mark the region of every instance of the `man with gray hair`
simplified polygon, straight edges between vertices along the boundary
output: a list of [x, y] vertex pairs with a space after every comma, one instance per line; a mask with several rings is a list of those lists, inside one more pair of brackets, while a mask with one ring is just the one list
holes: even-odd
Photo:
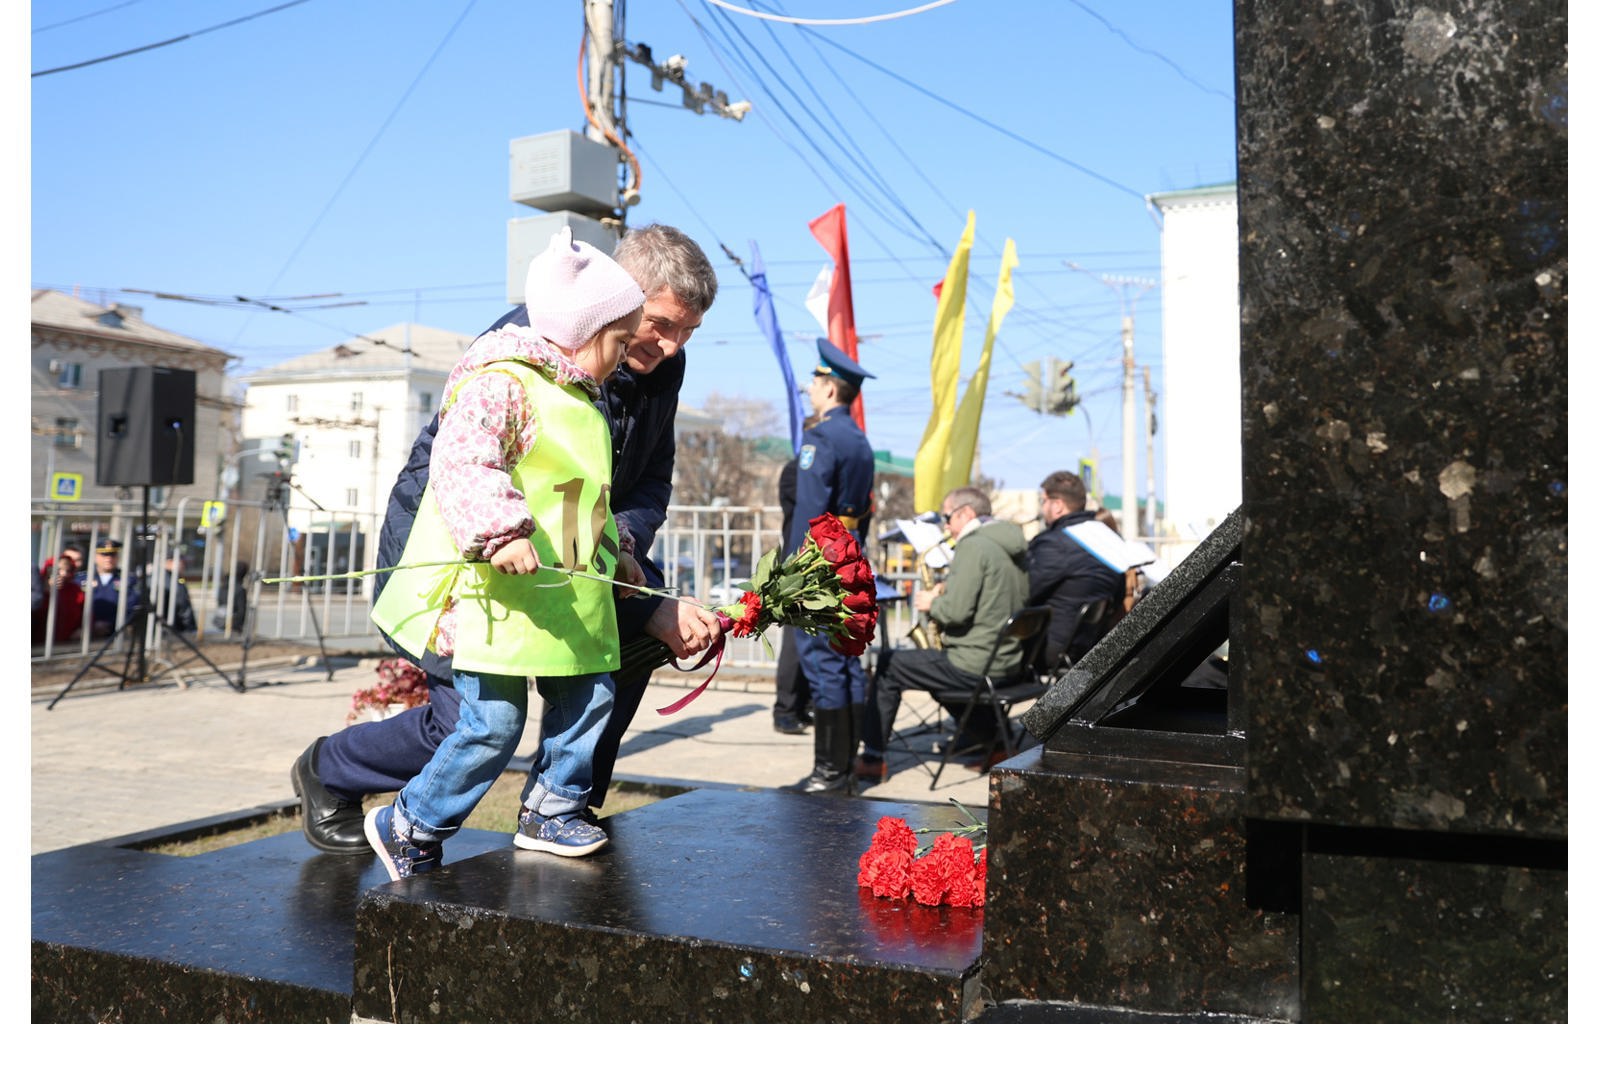
[[[646, 293], [642, 321], [617, 372], [602, 384], [596, 405], [609, 423], [612, 448], [611, 506], [618, 526], [630, 535], [648, 587], [665, 584], [648, 556], [657, 530], [665, 520], [675, 458], [674, 421], [684, 370], [683, 348], [717, 295], [717, 276], [697, 243], [675, 228], [656, 224], [625, 233], [612, 256]], [[314, 847], [333, 853], [370, 854], [362, 826], [362, 796], [397, 790], [425, 765], [457, 721], [460, 696], [452, 687], [451, 662], [429, 651], [416, 664], [428, 675], [429, 702], [379, 722], [359, 724], [313, 742], [291, 769], [291, 782], [302, 803], [303, 831]], [[630, 597], [618, 600], [618, 630], [623, 643], [643, 632], [659, 639], [680, 659], [708, 648], [721, 628], [712, 612], [672, 599]], [[419, 436], [393, 490], [379, 538], [377, 567], [390, 567], [399, 560], [427, 482], [433, 441], [440, 424], [437, 416]], [[618, 687], [616, 701], [595, 755], [591, 806], [603, 804], [622, 737], [640, 703], [649, 678]], [[587, 812], [567, 840], [541, 846], [541, 850], [578, 856], [604, 843], [604, 833], [581, 825], [593, 817]], [[528, 325], [526, 306], [519, 305], [489, 328], [494, 331], [508, 324]], [[387, 576], [380, 573], [374, 600]]]
[[[942, 502], [942, 521], [955, 546], [946, 581], [916, 594], [914, 606], [942, 628], [944, 649], [902, 649], [885, 652], [877, 673], [876, 708], [868, 707], [862, 727], [863, 751], [854, 768], [859, 781], [883, 781], [888, 777], [885, 749], [904, 692], [912, 689], [936, 693], [969, 692], [981, 681], [983, 670], [1010, 617], [1023, 607], [1028, 593], [1025, 539], [1019, 526], [993, 517], [990, 499], [982, 490], [968, 486], [951, 491]], [[976, 719], [966, 726], [967, 735], [953, 740], [954, 751], [976, 750], [985, 769], [1004, 746], [990, 718]], [[990, 672], [1003, 678], [1021, 669], [1021, 646], [1009, 638], [997, 655]]]

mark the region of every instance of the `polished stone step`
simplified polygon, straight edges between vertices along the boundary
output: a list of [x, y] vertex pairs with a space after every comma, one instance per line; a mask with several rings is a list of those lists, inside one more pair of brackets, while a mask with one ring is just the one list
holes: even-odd
[[444, 868], [408, 882], [390, 884], [376, 858], [322, 855], [294, 832], [187, 858], [142, 852], [123, 843], [99, 843], [35, 855], [32, 864], [34, 1022], [350, 1021], [351, 1017], [451, 1021], [955, 1021], [975, 1015], [983, 912], [878, 900], [855, 885], [856, 862], [882, 815], [901, 816], [914, 826], [950, 825], [949, 806], [811, 797], [772, 791], [698, 790], [607, 819], [612, 845], [588, 858], [568, 859], [515, 850], [506, 835], [467, 830], [450, 841]]
[[610, 819], [611, 847], [579, 860], [503, 848], [448, 865], [433, 876], [378, 887], [363, 897], [356, 917], [355, 1010], [362, 1017], [396, 1021], [511, 1022], [954, 1022], [975, 1014], [983, 911], [878, 900], [856, 885], [857, 862], [881, 816], [900, 816], [913, 826], [950, 826], [956, 813], [949, 807], [807, 796], [768, 790], [741, 792], [700, 789]]

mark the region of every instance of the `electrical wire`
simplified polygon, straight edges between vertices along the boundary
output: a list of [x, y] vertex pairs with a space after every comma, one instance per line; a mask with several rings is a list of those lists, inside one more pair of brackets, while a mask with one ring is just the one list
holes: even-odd
[[1146, 201], [1144, 194], [1040, 145], [978, 114], [923, 87], [844, 46], [805, 27], [801, 27], [799, 32], [806, 33], [916, 91], [1015, 141], [1113, 188], [1136, 198], [1142, 205]]
[[[478, 0], [467, 0], [465, 7], [419, 70], [374, 134], [268, 286], [269, 289], [276, 286], [308, 243], [404, 105], [476, 4]], [[249, 324], [247, 320], [231, 343], [236, 345]]]
[[31, 73], [34, 78], [82, 68], [171, 45], [297, 6], [309, 0], [290, 0], [286, 3], [261, 11], [176, 37], [89, 60]]
[[861, 25], [903, 18], [922, 13], [955, 2], [955, 0], [934, 0], [914, 8], [879, 15], [850, 18], [820, 19], [783, 16], [736, 6], [723, 0], [704, 0], [704, 2], [731, 12], [769, 21], [796, 25], [815, 26]]
[[47, 25], [34, 27], [30, 33], [34, 35], [112, 12], [141, 2], [141, 0], [124, 0], [126, 1], [112, 6]]
[[1080, 0], [1068, 0], [1074, 5], [1101, 23], [1107, 30], [1120, 38], [1136, 51], [1157, 59], [1169, 66], [1181, 77], [1202, 91], [1222, 98], [1231, 104], [1235, 101], [1232, 95], [1205, 85], [1194, 78], [1175, 62], [1162, 53], [1139, 44], [1099, 13]]
[[[858, 205], [868, 206], [904, 236], [914, 240], [919, 239], [894, 221], [873, 191], [838, 165], [834, 155], [826, 151], [789, 110], [747, 57], [753, 56], [763, 64], [778, 84], [795, 100], [826, 138], [831, 140], [841, 155], [861, 168], [858, 158], [862, 153], [851, 151], [809, 110], [766, 57], [727, 16], [712, 12], [716, 17], [727, 21], [722, 32], [736, 34], [744, 46], [743, 52], [729, 39], [729, 51], [739, 56], [746, 69], [772, 101], [772, 105], [810, 147], [815, 156], [841, 181], [856, 194]], [[834, 193], [835, 200], [845, 200]]]

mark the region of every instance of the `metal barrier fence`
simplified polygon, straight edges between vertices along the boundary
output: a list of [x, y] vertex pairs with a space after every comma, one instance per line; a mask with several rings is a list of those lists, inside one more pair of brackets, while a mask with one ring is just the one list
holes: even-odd
[[[368, 617], [372, 578], [264, 585], [256, 579], [297, 575], [332, 575], [371, 568], [378, 516], [372, 513], [340, 512], [286, 502], [231, 501], [206, 513], [207, 501], [178, 496], [152, 510], [146, 530], [141, 506], [128, 501], [107, 505], [34, 501], [31, 512], [31, 563], [37, 570], [46, 559], [60, 559], [63, 548], [74, 544], [84, 551], [84, 617], [78, 630], [57, 640], [57, 597], [49, 591], [41, 641], [34, 642], [34, 661], [91, 655], [109, 640], [118, 652], [128, 635], [122, 629], [132, 614], [131, 592], [151, 588], [154, 598], [145, 636], [146, 649], [158, 656], [167, 638], [155, 619], [178, 625], [180, 598], [186, 593], [196, 624], [193, 641], [242, 639], [248, 630], [256, 640], [317, 641], [326, 637], [346, 646], [376, 647], [382, 643]], [[116, 631], [114, 638], [95, 633], [92, 599], [95, 577], [94, 546], [106, 537], [123, 543], [117, 572], [119, 588], [114, 617], [101, 621]], [[138, 573], [142, 547], [147, 573]]]
[[[241, 639], [248, 626], [256, 639], [316, 643], [365, 650], [384, 647], [369, 618], [373, 577], [264, 585], [255, 579], [299, 575], [332, 576], [374, 567], [378, 514], [335, 511], [297, 502], [227, 502], [224, 513], [201, 514], [207, 501], [181, 496], [162, 504], [144, 534], [157, 583], [155, 613], [172, 625], [176, 620], [176, 580], [181, 573], [198, 626], [194, 641]], [[778, 508], [672, 506], [651, 550], [670, 592], [714, 605], [734, 603], [763, 553], [782, 545], [781, 514]], [[32, 562], [36, 569], [45, 558], [59, 558], [63, 545], [82, 544], [88, 572], [93, 570], [92, 545], [102, 537], [118, 539], [130, 550], [140, 536], [141, 508], [129, 501], [111, 507], [35, 501], [32, 510]], [[878, 576], [908, 596], [883, 605], [884, 628], [891, 642], [900, 642], [916, 620], [908, 599], [918, 575], [897, 551], [879, 550], [874, 543], [868, 545]], [[56, 603], [51, 596], [43, 641], [33, 648], [34, 661], [90, 655], [106, 640], [92, 635], [88, 602], [81, 631], [62, 643], [54, 639]], [[782, 635], [771, 632], [772, 655], [760, 640], [729, 641], [723, 664], [738, 668], [772, 669]], [[138, 553], [125, 549], [121, 561], [121, 588], [114, 625], [120, 627], [128, 616], [127, 593]], [[1195, 543], [1163, 540], [1153, 545], [1164, 561], [1175, 564]], [[152, 623], [146, 638], [147, 648], [159, 653], [165, 635]]]

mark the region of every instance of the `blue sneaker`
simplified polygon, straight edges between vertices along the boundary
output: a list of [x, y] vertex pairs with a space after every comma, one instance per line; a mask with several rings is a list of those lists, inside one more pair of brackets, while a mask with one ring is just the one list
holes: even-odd
[[393, 879], [398, 880], [436, 869], [442, 864], [443, 849], [441, 843], [419, 846], [400, 836], [393, 827], [393, 806], [382, 806], [367, 813], [364, 824], [365, 836]]
[[609, 841], [606, 832], [594, 822], [592, 816], [586, 811], [546, 817], [524, 807], [519, 816], [519, 831], [514, 838], [514, 845], [519, 848], [572, 857], [590, 854], [603, 847]]

